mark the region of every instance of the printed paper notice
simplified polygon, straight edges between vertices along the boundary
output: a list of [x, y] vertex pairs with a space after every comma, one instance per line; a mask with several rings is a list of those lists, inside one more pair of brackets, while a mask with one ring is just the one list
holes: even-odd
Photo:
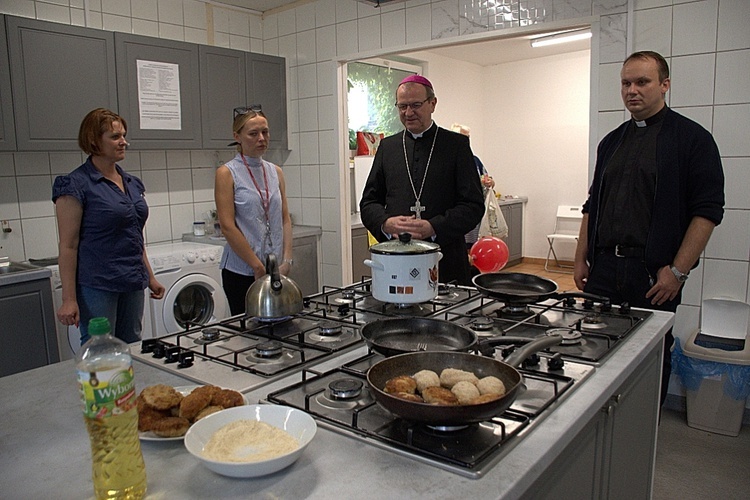
[[170, 130], [181, 130], [181, 107], [179, 81], [179, 65], [170, 63], [137, 60], [138, 97], [139, 103], [140, 129]]

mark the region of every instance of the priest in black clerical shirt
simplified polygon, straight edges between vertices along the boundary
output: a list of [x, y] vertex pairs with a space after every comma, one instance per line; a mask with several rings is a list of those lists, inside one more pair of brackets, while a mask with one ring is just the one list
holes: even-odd
[[403, 79], [396, 92], [396, 106], [405, 130], [381, 140], [360, 203], [361, 218], [366, 228], [379, 242], [396, 237], [401, 233], [410, 233], [414, 239], [433, 241], [440, 245], [443, 256], [439, 264], [439, 282], [471, 285], [471, 275], [464, 235], [479, 223], [485, 211], [481, 185], [476, 169], [468, 137], [437, 126], [431, 118], [437, 103], [432, 84], [423, 76], [413, 75]]

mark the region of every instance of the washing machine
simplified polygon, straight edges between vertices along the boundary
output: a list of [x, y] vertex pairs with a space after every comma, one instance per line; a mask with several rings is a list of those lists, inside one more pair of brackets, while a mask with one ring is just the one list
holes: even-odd
[[223, 246], [189, 242], [177, 242], [146, 246], [147, 254], [153, 271], [156, 277], [165, 288], [165, 294], [162, 299], [156, 300], [149, 298], [147, 302], [151, 320], [153, 337], [158, 337], [185, 330], [191, 327], [215, 322], [230, 316], [228, 301], [221, 285], [221, 273], [219, 265], [223, 251]]
[[[62, 324], [55, 318], [57, 337], [61, 361], [73, 359], [80, 348], [80, 329], [74, 325], [68, 326]], [[62, 304], [62, 288], [59, 270], [59, 266], [55, 264], [44, 265], [52, 272], [51, 282], [53, 301], [55, 313]], [[144, 308], [143, 323], [141, 337], [145, 339], [153, 337], [152, 330], [152, 324], [150, 312], [148, 305], [150, 291], [148, 288], [144, 290]], [[57, 261], [56, 258], [49, 261]]]

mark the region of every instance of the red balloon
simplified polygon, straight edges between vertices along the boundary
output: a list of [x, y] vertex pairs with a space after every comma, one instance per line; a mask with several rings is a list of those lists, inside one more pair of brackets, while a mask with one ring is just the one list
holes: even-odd
[[509, 256], [509, 251], [505, 242], [499, 238], [486, 236], [479, 239], [470, 249], [470, 262], [482, 273], [496, 272], [502, 269], [507, 264]]

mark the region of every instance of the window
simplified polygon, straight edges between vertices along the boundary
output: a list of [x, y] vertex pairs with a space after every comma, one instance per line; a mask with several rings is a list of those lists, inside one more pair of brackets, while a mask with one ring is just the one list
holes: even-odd
[[356, 131], [364, 131], [381, 133], [385, 136], [391, 135], [403, 129], [398, 114], [394, 106], [396, 89], [400, 81], [409, 75], [423, 72], [421, 67], [381, 60], [379, 61], [361, 61], [349, 63], [347, 69], [348, 97], [347, 95], [349, 137], [350, 149], [356, 149]]

